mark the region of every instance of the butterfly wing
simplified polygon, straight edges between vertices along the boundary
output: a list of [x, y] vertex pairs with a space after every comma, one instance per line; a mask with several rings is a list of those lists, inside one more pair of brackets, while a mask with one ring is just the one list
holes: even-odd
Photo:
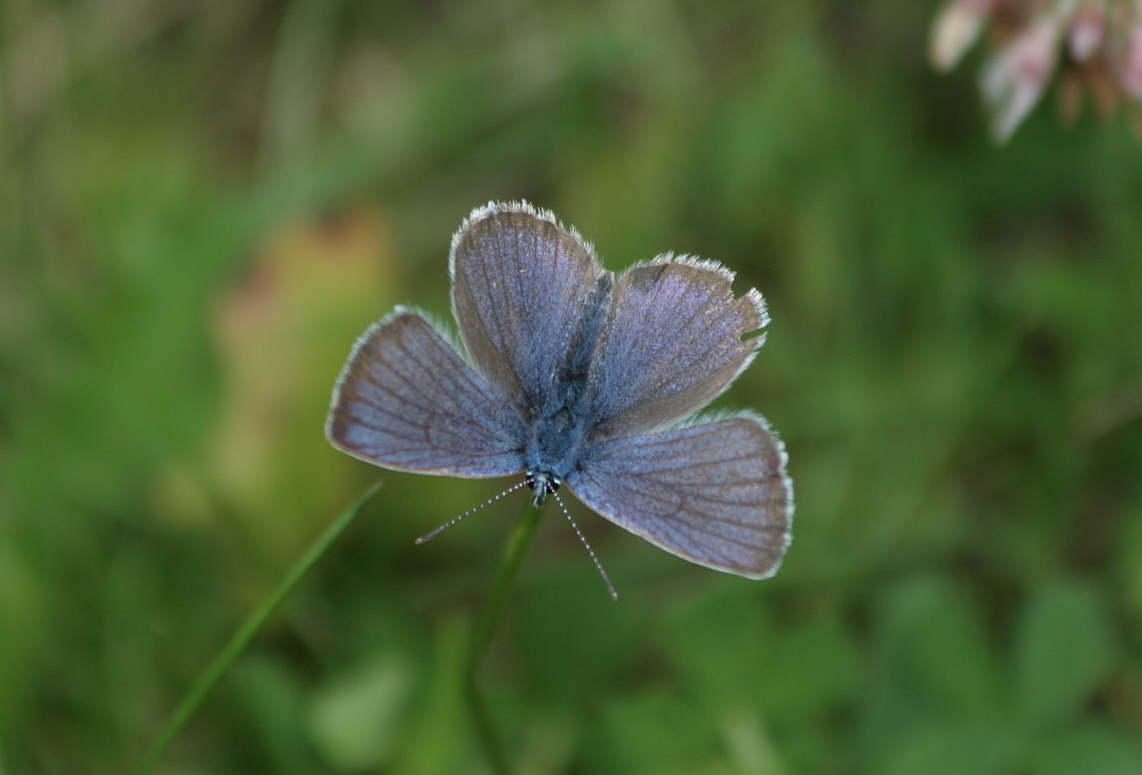
[[564, 360], [581, 320], [583, 308], [600, 272], [593, 250], [577, 233], [560, 227], [551, 213], [535, 209], [526, 203], [508, 204], [493, 203], [474, 211], [453, 237], [450, 264], [453, 283], [453, 311], [470, 359], [500, 393], [511, 401], [526, 399], [526, 407], [540, 407], [549, 396], [553, 379]]
[[496, 477], [523, 471], [521, 421], [430, 322], [412, 310], [399, 308], [369, 329], [357, 341], [334, 389], [326, 426], [326, 436], [335, 447], [366, 462], [399, 470], [466, 477]]
[[613, 291], [610, 312], [603, 329], [589, 377], [592, 416], [598, 419], [597, 434], [607, 437], [648, 430], [674, 423], [701, 408], [726, 388], [749, 363], [765, 337], [742, 338], [744, 334], [757, 331], [769, 322], [762, 299], [756, 289], [736, 298], [731, 289], [733, 274], [717, 263], [683, 258], [660, 257], [649, 263], [634, 265], [620, 276]]
[[675, 555], [710, 568], [751, 578], [764, 578], [775, 574], [790, 540], [793, 506], [792, 484], [786, 473], [786, 455], [782, 444], [761, 418], [746, 414], [700, 422], [665, 431], [609, 439], [598, 443], [582, 466], [567, 477], [567, 484], [580, 501], [609, 520]]

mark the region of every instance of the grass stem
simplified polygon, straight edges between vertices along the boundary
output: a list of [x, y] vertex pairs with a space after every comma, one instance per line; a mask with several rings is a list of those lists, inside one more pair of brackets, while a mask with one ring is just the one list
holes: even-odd
[[198, 677], [134, 771], [138, 775], [150, 775], [175, 737], [209, 693], [231, 667], [259, 630], [300, 580], [322, 556], [351, 523], [380, 486], [379, 481], [339, 515], [290, 569], [269, 598], [250, 614], [230, 640]]
[[496, 630], [516, 575], [543, 513], [543, 507], [534, 505], [529, 501], [507, 541], [489, 591], [473, 625], [464, 672], [464, 697], [478, 738], [489, 764], [496, 775], [510, 775], [511, 768], [481, 697], [475, 675]]

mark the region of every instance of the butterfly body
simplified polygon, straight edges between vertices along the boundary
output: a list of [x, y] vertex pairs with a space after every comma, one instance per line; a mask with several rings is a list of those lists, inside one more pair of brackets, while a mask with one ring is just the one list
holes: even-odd
[[590, 444], [594, 421], [590, 408], [589, 369], [598, 341], [610, 297], [613, 275], [609, 272], [603, 272], [591, 292], [584, 301], [577, 325], [564, 361], [552, 375], [549, 385], [543, 392], [540, 409], [525, 407], [525, 424], [531, 425], [527, 444], [523, 451], [523, 462], [529, 484], [534, 492], [533, 502], [538, 506], [542, 504], [546, 496], [556, 491], [567, 475], [579, 465]]
[[421, 313], [400, 307], [359, 338], [334, 389], [326, 433], [335, 446], [368, 462], [399, 470], [470, 477], [525, 474], [537, 506], [564, 482], [583, 503], [612, 521], [675, 554], [709, 567], [758, 579], [775, 573], [789, 541], [793, 502], [784, 448], [764, 420], [747, 412], [710, 418], [694, 414], [730, 384], [752, 359], [765, 337], [751, 336], [769, 322], [760, 295], [753, 290], [736, 297], [729, 288], [733, 275], [716, 263], [666, 255], [632, 267], [617, 277], [599, 266], [591, 246], [548, 214], [523, 204], [490, 204], [473, 212], [453, 238], [450, 261], [453, 309], [467, 359]]

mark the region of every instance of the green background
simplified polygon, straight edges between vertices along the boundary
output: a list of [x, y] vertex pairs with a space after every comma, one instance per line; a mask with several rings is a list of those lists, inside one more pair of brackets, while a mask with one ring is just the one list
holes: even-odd
[[579, 228], [612, 270], [668, 250], [721, 260], [766, 296], [773, 319], [767, 346], [716, 407], [751, 407], [766, 416], [787, 442], [798, 503], [792, 548], [777, 578], [753, 583], [689, 565], [573, 506], [621, 594], [614, 604], [573, 533], [554, 509], [541, 526], [482, 674], [497, 725], [522, 773], [1116, 774], [1142, 772], [1142, 149], [1122, 118], [1061, 128], [1048, 98], [1003, 149], [991, 146], [975, 89], [979, 52], [948, 77], [932, 74], [924, 54], [935, 3], [597, 0], [593, 2], [210, 2], [5, 0], [0, 22], [0, 773], [120, 773], [136, 762], [191, 681], [315, 535], [372, 480], [385, 487], [255, 641], [165, 756], [162, 773], [486, 773], [456, 687], [467, 629], [524, 495], [500, 501], [421, 547], [412, 539], [506, 486], [379, 472], [333, 451], [321, 437], [330, 386], [356, 334], [399, 302], [448, 317], [447, 251], [451, 234], [470, 209], [493, 199], [529, 199]]

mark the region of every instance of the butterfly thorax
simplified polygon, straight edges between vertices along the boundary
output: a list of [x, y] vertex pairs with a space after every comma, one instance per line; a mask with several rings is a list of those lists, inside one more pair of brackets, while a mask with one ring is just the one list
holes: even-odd
[[587, 427], [582, 414], [565, 405], [547, 416], [535, 419], [525, 454], [528, 483], [532, 486], [536, 505], [541, 505], [546, 495], [554, 492], [565, 478], [579, 463], [586, 438]]

